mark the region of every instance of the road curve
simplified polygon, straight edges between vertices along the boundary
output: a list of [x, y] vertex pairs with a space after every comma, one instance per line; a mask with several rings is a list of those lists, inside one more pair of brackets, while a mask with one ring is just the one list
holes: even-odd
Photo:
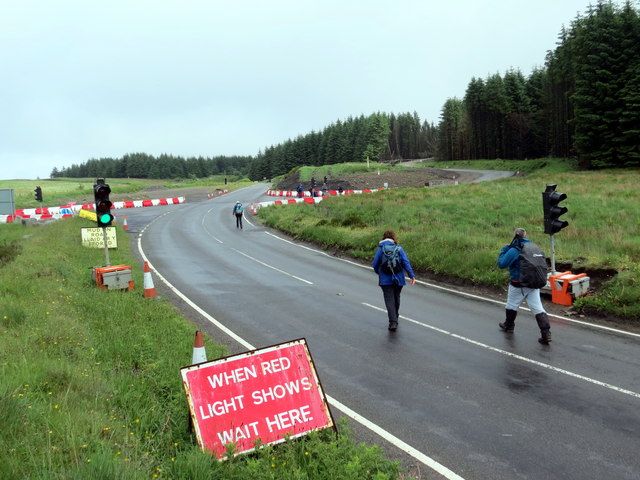
[[[237, 231], [231, 209], [237, 199], [246, 204], [261, 198], [266, 186], [258, 185], [205, 202], [129, 212], [129, 232], [136, 233], [159, 215], [163, 215], [148, 225], [141, 240], [143, 250], [159, 273], [211, 316], [251, 344], [258, 347], [306, 336], [327, 394], [464, 479], [640, 479], [640, 340], [633, 336], [552, 320], [553, 342], [549, 348], [538, 344], [535, 320], [528, 311], [520, 314], [514, 334], [506, 336], [497, 329], [497, 321], [502, 319], [504, 307], [422, 286], [407, 287], [403, 290], [400, 329], [393, 335], [386, 330], [386, 315], [376, 277], [368, 267], [344, 261], [294, 243], [254, 222]], [[215, 338], [223, 334], [213, 327], [208, 330]], [[444, 478], [439, 474], [429, 473], [427, 478]]]

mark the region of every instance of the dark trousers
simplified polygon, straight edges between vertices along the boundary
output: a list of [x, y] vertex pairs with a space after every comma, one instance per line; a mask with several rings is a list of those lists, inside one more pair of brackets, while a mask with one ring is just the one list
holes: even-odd
[[399, 285], [382, 285], [381, 288], [383, 292], [384, 299], [388, 314], [389, 323], [397, 323], [398, 321], [400, 302], [400, 297], [401, 291], [403, 287]]
[[242, 214], [236, 214], [236, 227], [241, 229], [243, 228], [242, 223]]

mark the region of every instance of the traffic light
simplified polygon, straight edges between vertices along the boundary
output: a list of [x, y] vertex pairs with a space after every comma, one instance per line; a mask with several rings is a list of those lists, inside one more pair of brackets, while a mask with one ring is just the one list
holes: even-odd
[[562, 220], [558, 218], [569, 210], [565, 207], [558, 204], [563, 201], [568, 197], [565, 193], [556, 192], [557, 184], [548, 184], [545, 190], [542, 194], [543, 200], [544, 222], [544, 233], [551, 235], [557, 233], [569, 225], [567, 221]]
[[36, 187], [34, 190], [35, 194], [34, 195], [35, 200], [41, 202], [43, 201], [42, 190], [40, 186], [36, 186]]
[[114, 218], [111, 212], [112, 203], [109, 199], [109, 195], [111, 191], [109, 185], [105, 183], [104, 179], [98, 178], [94, 186], [95, 207], [97, 219], [97, 223], [99, 227], [106, 227], [111, 225]]

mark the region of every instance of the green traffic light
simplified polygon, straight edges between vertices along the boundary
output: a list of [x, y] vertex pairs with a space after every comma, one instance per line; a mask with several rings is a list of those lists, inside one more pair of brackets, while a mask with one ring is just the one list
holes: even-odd
[[111, 220], [111, 215], [107, 213], [100, 215], [99, 219], [100, 223], [104, 224], [108, 224]]

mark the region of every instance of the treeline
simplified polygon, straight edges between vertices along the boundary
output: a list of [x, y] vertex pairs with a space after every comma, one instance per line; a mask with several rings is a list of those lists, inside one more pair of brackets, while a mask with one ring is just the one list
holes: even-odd
[[249, 168], [249, 178], [256, 180], [286, 173], [295, 166], [332, 164], [357, 161], [364, 161], [368, 158], [372, 161], [431, 157], [435, 152], [437, 140], [436, 127], [426, 121], [422, 122], [416, 112], [401, 114], [374, 113], [368, 116], [350, 117], [343, 121], [339, 120], [318, 132], [312, 132], [277, 145], [266, 148], [264, 152], [260, 152]]
[[490, 158], [523, 159], [549, 155], [561, 157], [577, 156], [583, 168], [640, 165], [640, 15], [629, 0], [621, 8], [610, 2], [600, 1], [574, 20], [569, 29], [562, 29], [556, 49], [548, 53], [544, 68], [535, 69], [526, 79], [518, 70], [510, 70], [503, 76], [496, 74], [483, 79], [472, 78], [463, 99], [448, 99], [443, 106], [439, 127], [437, 157], [445, 160]]
[[51, 174], [51, 178], [64, 177], [83, 178], [81, 177], [142, 178], [164, 179], [169, 178], [202, 178], [217, 174], [240, 175], [246, 175], [253, 156], [235, 156], [193, 157], [185, 158], [178, 156], [163, 154], [157, 157], [144, 153], [131, 153], [119, 158], [109, 158], [91, 159], [84, 163], [60, 169], [54, 168]]

